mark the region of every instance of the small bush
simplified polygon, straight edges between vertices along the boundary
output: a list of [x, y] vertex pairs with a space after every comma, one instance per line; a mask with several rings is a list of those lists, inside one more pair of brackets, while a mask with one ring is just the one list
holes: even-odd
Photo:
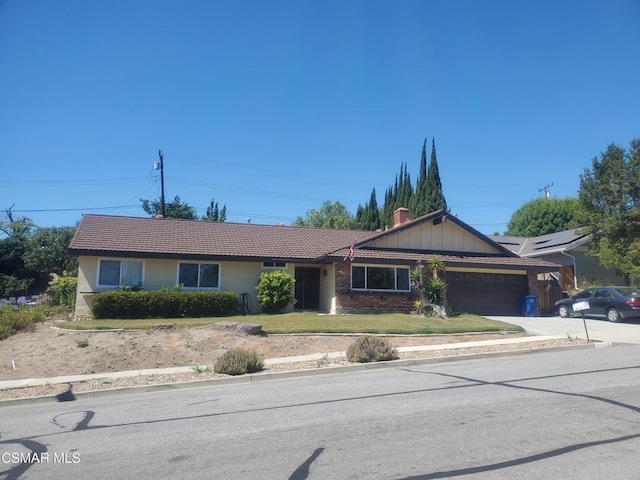
[[77, 347], [80, 348], [85, 348], [89, 346], [89, 341], [87, 338], [84, 338], [76, 340]]
[[396, 348], [391, 345], [389, 341], [383, 338], [369, 335], [359, 337], [353, 344], [348, 347], [346, 354], [348, 361], [353, 362], [365, 363], [377, 361], [385, 361], [398, 359], [398, 353]]
[[263, 357], [253, 350], [237, 348], [229, 350], [219, 357], [214, 367], [216, 373], [232, 375], [240, 375], [257, 372], [263, 370], [264, 366], [264, 362]]
[[42, 311], [34, 308], [15, 305], [8, 305], [0, 308], [0, 340], [4, 339], [20, 331], [30, 331], [34, 329], [36, 322], [40, 322], [44, 320]]
[[290, 303], [293, 299], [293, 295], [292, 291], [295, 281], [292, 276], [285, 272], [280, 270], [267, 271], [260, 274], [258, 286], [256, 286], [258, 302], [263, 313], [272, 314], [278, 313]]

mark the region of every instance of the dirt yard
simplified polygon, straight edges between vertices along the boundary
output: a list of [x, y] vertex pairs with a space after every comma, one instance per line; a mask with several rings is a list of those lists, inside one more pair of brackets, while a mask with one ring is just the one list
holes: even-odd
[[[229, 349], [237, 347], [254, 349], [267, 358], [345, 351], [357, 336], [327, 335], [274, 335], [264, 336], [248, 335], [238, 331], [210, 326], [191, 328], [156, 328], [139, 331], [109, 331], [91, 332], [60, 330], [50, 323], [39, 324], [34, 332], [23, 332], [0, 341], [0, 380], [7, 380], [109, 372], [182, 366], [213, 365], [217, 357]], [[388, 336], [389, 341], [396, 347], [447, 343], [522, 336], [524, 334], [479, 334], [473, 335], [403, 336]]]
[[[31, 396], [56, 395], [69, 388], [76, 392], [166, 383], [204, 380], [219, 376], [210, 368], [218, 357], [229, 349], [237, 347], [254, 349], [267, 359], [320, 353], [344, 352], [356, 339], [357, 335], [249, 335], [234, 329], [209, 326], [190, 328], [169, 328], [165, 325], [141, 331], [105, 331], [95, 332], [60, 330], [52, 323], [38, 324], [34, 331], [20, 333], [0, 341], [0, 381], [45, 378], [70, 375], [94, 374], [158, 368], [205, 366], [202, 370], [194, 369], [188, 373], [143, 375], [114, 379], [94, 379], [67, 385], [46, 385], [7, 390], [0, 389], [0, 400], [20, 398]], [[516, 349], [565, 346], [580, 343], [574, 339], [558, 339], [531, 343], [405, 353], [400, 354], [401, 359], [484, 353]], [[386, 336], [395, 347], [443, 344], [527, 336], [522, 333], [492, 333], [486, 334], [411, 336]], [[342, 359], [286, 363], [268, 366], [264, 373], [287, 370], [333, 367], [349, 364], [346, 359]]]

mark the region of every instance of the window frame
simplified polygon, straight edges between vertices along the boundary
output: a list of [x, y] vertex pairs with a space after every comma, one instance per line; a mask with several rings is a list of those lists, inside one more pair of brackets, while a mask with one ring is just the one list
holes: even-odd
[[[119, 288], [123, 286], [130, 286], [143, 285], [145, 280], [145, 263], [144, 259], [132, 258], [108, 257], [98, 257], [96, 276], [96, 286], [100, 288]], [[102, 268], [102, 262], [119, 262], [119, 284], [104, 284], [100, 283]], [[122, 276], [123, 272], [122, 265], [123, 262], [137, 263], [141, 264], [140, 280], [139, 283], [122, 283]]]
[[[217, 262], [182, 261], [177, 261], [176, 282], [177, 284], [181, 284], [183, 290], [221, 290], [221, 273], [222, 267], [221, 263]], [[181, 265], [196, 265], [198, 274], [197, 282], [197, 286], [187, 286], [180, 282]], [[217, 277], [216, 286], [200, 286], [202, 279], [202, 266], [206, 266], [209, 265], [213, 265], [217, 266]]]
[[[406, 266], [398, 265], [363, 264], [362, 264], [351, 265], [350, 287], [352, 291], [361, 292], [369, 291], [382, 292], [407, 293], [411, 293], [410, 271], [410, 267]], [[368, 282], [369, 280], [369, 268], [393, 269], [394, 273], [394, 289], [373, 288], [369, 288]], [[355, 268], [364, 268], [364, 277], [365, 285], [363, 288], [359, 287], [354, 287], [353, 281], [354, 277], [353, 273]], [[407, 289], [398, 289], [398, 270], [406, 271], [407, 277]]]
[[273, 269], [286, 270], [287, 268], [287, 263], [283, 261], [263, 261], [262, 264], [262, 269], [265, 270], [275, 270]]

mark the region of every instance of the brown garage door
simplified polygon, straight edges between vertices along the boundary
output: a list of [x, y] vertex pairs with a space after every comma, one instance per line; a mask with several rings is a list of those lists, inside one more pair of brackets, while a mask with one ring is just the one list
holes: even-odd
[[446, 272], [447, 288], [447, 299], [449, 307], [453, 312], [464, 312], [482, 315], [521, 315], [523, 298], [527, 291], [526, 275], [515, 275], [487, 273]]

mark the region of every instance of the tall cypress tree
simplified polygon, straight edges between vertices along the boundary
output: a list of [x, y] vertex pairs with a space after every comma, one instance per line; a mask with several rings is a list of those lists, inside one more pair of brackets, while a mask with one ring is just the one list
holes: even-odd
[[435, 139], [433, 139], [432, 144], [431, 158], [427, 174], [426, 185], [427, 185], [426, 189], [427, 195], [425, 204], [426, 214], [440, 209], [447, 209], [447, 205], [442, 188], [436, 156]]
[[432, 140], [431, 159], [427, 169], [426, 150], [427, 138], [424, 139], [419, 172], [415, 190], [413, 186], [406, 162], [401, 163], [400, 172], [396, 174], [394, 183], [388, 187], [385, 193], [384, 202], [380, 210], [380, 228], [392, 227], [394, 211], [401, 207], [409, 208], [411, 218], [414, 219], [439, 209], [448, 209], [442, 188], [437, 161], [435, 139]]
[[380, 221], [380, 214], [377, 203], [375, 188], [373, 188], [369, 202], [367, 206], [368, 212], [368, 221], [367, 230], [375, 230], [381, 228]]
[[380, 228], [380, 212], [378, 208], [375, 190], [375, 188], [373, 188], [370, 198], [369, 203], [364, 206], [359, 205], [355, 217], [358, 227], [364, 230], [375, 230]]
[[413, 218], [417, 218], [427, 213], [426, 208], [426, 199], [427, 195], [426, 188], [427, 170], [426, 149], [427, 139], [426, 137], [423, 143], [420, 166], [415, 192], [412, 198], [410, 209]]

